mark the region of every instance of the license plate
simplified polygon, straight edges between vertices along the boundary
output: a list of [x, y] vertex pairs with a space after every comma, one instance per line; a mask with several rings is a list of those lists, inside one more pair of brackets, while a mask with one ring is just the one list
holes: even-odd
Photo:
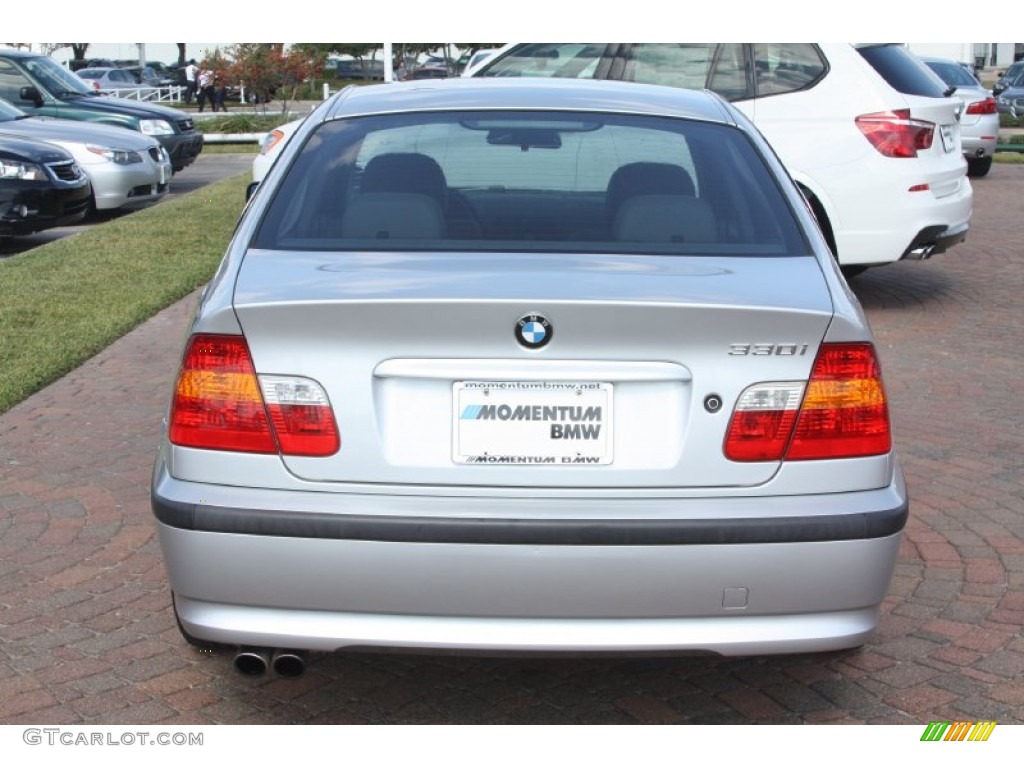
[[940, 125], [940, 134], [944, 151], [948, 153], [954, 150], [956, 145], [953, 125]]
[[453, 383], [453, 461], [458, 464], [577, 466], [611, 464], [613, 459], [612, 413], [613, 401], [613, 384], [597, 382], [506, 382], [463, 381]]

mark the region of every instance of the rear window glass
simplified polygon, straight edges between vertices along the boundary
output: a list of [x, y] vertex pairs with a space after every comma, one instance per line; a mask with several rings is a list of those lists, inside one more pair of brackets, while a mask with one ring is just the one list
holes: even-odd
[[927, 66], [941, 78], [947, 85], [956, 86], [965, 86], [978, 87], [979, 83], [969, 71], [963, 66], [955, 62], [946, 62], [931, 61], [926, 62]]
[[396, 250], [598, 252], [685, 254], [791, 255], [808, 253], [799, 228], [770, 170], [745, 134], [733, 127], [688, 120], [584, 113], [530, 112], [461, 112], [361, 117], [325, 123], [311, 135], [284, 173], [253, 244], [271, 250]]
[[793, 92], [809, 87], [818, 81], [827, 71], [826, 64], [817, 47], [811, 44], [801, 43], [760, 43], [753, 46], [754, 65], [757, 91], [758, 96], [767, 96]]
[[505, 55], [492, 62], [476, 75], [488, 77], [550, 77], [593, 78], [603, 57], [609, 56], [619, 46], [615, 44], [571, 43], [547, 43], [543, 44], [526, 44], [515, 48]]
[[942, 81], [917, 58], [902, 47], [896, 44], [860, 47], [857, 50], [886, 81], [893, 88], [903, 94], [939, 98], [943, 97], [946, 90]]
[[633, 45], [623, 79], [636, 82], [694, 89], [701, 89], [705, 88], [716, 48], [716, 44], [688, 43], [654, 43]]

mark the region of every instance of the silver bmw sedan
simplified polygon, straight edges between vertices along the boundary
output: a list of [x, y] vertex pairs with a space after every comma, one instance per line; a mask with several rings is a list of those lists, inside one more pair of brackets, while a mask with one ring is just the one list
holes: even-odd
[[764, 139], [743, 115], [713, 93], [614, 82], [462, 79], [351, 87], [325, 102], [303, 122], [253, 196], [195, 316], [171, 398], [153, 480], [152, 500], [179, 625], [189, 643], [231, 647], [240, 672], [294, 675], [304, 670], [306, 652], [366, 647], [555, 653], [679, 651], [739, 655], [833, 650], [861, 645], [876, 626], [908, 514], [908, 496], [893, 448], [885, 391], [870, 331], [802, 197]]

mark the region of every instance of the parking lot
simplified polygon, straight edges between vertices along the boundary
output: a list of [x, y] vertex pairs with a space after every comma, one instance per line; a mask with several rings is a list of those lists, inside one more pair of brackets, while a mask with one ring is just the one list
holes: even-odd
[[152, 350], [174, 348], [184, 333], [195, 296], [168, 309], [63, 379], [0, 417], [0, 724], [497, 723], [607, 724], [624, 723], [878, 723], [923, 725], [938, 719], [1024, 723], [1024, 383], [1023, 258], [1019, 241], [1024, 204], [1024, 166], [995, 165], [988, 177], [975, 181], [975, 211], [967, 243], [924, 263], [903, 263], [867, 272], [852, 283], [876, 334], [890, 396], [897, 443], [912, 495], [911, 518], [878, 633], [862, 648], [847, 652], [738, 659], [695, 657], [623, 658], [470, 658], [451, 655], [313, 654], [307, 674], [298, 680], [240, 677], [227, 655], [200, 654], [182, 641], [176, 628], [149, 505], [149, 479], [161, 415], [177, 359]]

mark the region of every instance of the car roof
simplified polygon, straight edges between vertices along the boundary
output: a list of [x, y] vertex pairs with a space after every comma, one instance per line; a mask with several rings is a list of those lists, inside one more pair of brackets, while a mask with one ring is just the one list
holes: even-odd
[[447, 78], [346, 88], [328, 109], [327, 119], [356, 115], [416, 111], [499, 109], [536, 109], [644, 114], [697, 119], [734, 125], [735, 121], [722, 98], [708, 91], [694, 91], [671, 87], [601, 80], [581, 80], [557, 78], [517, 78], [501, 79]]
[[9, 58], [27, 59], [32, 58], [44, 58], [43, 54], [12, 48], [4, 48], [0, 47], [0, 55]]
[[919, 56], [918, 58], [927, 63], [929, 62], [954, 64], [965, 67], [969, 66], [968, 62], [963, 62], [953, 58], [932, 56]]

